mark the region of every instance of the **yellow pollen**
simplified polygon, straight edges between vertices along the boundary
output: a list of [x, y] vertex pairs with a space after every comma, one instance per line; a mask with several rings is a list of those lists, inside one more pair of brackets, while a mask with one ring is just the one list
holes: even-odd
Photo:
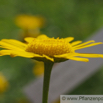
[[52, 38], [50, 39], [44, 39], [46, 40], [42, 39], [41, 40], [39, 39], [35, 39], [31, 42], [29, 43], [26, 49], [27, 52], [32, 52], [36, 54], [43, 55], [43, 54], [51, 57], [55, 55], [59, 55], [67, 53], [73, 53], [74, 51], [72, 48], [72, 47], [69, 43], [62, 39], [57, 38], [57, 39]]

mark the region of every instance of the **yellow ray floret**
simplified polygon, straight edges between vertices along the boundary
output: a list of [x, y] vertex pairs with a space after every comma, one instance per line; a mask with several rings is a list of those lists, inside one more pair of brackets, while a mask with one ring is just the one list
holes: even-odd
[[[7, 55], [9, 55], [13, 57], [18, 56], [29, 58], [33, 58], [40, 61], [49, 60], [53, 62], [57, 62], [64, 61], [69, 59], [72, 60], [88, 62], [89, 61], [87, 57], [92, 58], [103, 58], [103, 54], [81, 53], [76, 53], [75, 50], [81, 49], [97, 45], [102, 44], [103, 44], [102, 42], [97, 42], [96, 44], [94, 40], [91, 40], [84, 43], [81, 42], [83, 41], [78, 41], [70, 42], [75, 38], [71, 37], [65, 38], [58, 39], [60, 38], [54, 39], [56, 38], [50, 38], [43, 34], [43, 35], [38, 36], [37, 38], [33, 38], [31, 37], [25, 38], [25, 41], [28, 43], [23, 43], [19, 41], [10, 39], [4, 39], [0, 41], [0, 47], [5, 49], [0, 51], [0, 56]], [[85, 57], [87, 58], [84, 58]]]

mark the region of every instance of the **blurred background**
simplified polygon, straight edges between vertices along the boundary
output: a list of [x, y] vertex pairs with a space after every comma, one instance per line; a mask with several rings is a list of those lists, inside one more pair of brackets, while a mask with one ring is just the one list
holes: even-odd
[[[101, 0], [1, 0], [0, 3], [0, 39], [15, 39], [23, 41], [23, 38], [30, 35], [34, 36], [34, 37], [40, 34], [45, 34], [50, 37], [58, 37], [62, 38], [70, 36], [72, 36], [77, 40], [83, 40], [90, 36], [92, 34], [103, 26], [103, 1]], [[43, 73], [43, 69], [35, 70], [34, 69], [37, 63], [36, 62], [29, 59], [20, 57], [12, 58], [9, 56], [3, 56], [5, 57], [0, 57], [0, 66], [1, 78], [0, 83], [1, 81], [0, 99], [0, 103], [30, 103], [25, 95], [22, 91], [23, 87], [36, 78], [38, 75]], [[103, 95], [103, 68], [102, 66], [96, 74], [95, 74], [89, 79], [83, 83], [69, 94], [99, 94]], [[25, 19], [32, 22], [32, 17], [35, 18], [35, 17], [40, 19], [39, 20], [35, 20], [41, 22], [40, 26], [35, 26], [35, 28], [32, 28], [21, 26], [23, 24], [20, 24]], [[19, 15], [25, 15], [24, 17], [22, 16], [23, 20], [22, 19], [18, 20]], [[30, 19], [26, 16], [30, 15]], [[38, 65], [42, 65], [44, 64], [40, 64]]]

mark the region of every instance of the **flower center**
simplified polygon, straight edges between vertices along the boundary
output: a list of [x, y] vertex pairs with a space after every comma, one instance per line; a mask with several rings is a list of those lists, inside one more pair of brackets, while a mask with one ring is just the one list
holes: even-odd
[[36, 54], [43, 55], [43, 54], [49, 56], [53, 57], [55, 55], [59, 55], [67, 53], [72, 53], [75, 51], [71, 48], [73, 47], [69, 44], [71, 43], [69, 43], [63, 39], [57, 39], [51, 38], [49, 39], [44, 39], [46, 40], [42, 39], [41, 40], [39, 39], [35, 39], [31, 42], [29, 43], [26, 49], [27, 52], [32, 52]]

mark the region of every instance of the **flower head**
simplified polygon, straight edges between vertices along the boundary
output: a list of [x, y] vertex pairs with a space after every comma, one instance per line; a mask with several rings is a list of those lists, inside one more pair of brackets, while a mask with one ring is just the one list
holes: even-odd
[[84, 43], [80, 43], [83, 41], [75, 41], [71, 43], [71, 41], [75, 38], [71, 37], [64, 38], [58, 39], [60, 38], [54, 39], [56, 38], [50, 38], [45, 35], [41, 35], [36, 38], [29, 37], [25, 38], [25, 41], [28, 43], [23, 43], [19, 41], [11, 39], [2, 39], [0, 42], [0, 44], [1, 48], [5, 48], [5, 49], [0, 51], [0, 54], [1, 56], [5, 55], [9, 55], [13, 57], [18, 56], [29, 58], [33, 58], [37, 60], [42, 61], [49, 60], [53, 62], [59, 62], [64, 61], [69, 59], [72, 60], [88, 62], [89, 61], [88, 58], [81, 58], [84, 57], [94, 57], [99, 58], [97, 57], [103, 58], [103, 54], [97, 54], [81, 53], [77, 53], [75, 52], [76, 50], [85, 48], [101, 44], [103, 44], [102, 42], [97, 42], [96, 44], [94, 40], [91, 40]]
[[37, 16], [27, 15], [23, 14], [25, 15], [18, 15], [15, 20], [16, 25], [21, 28], [24, 29], [32, 29], [41, 28], [43, 26], [44, 22], [45, 21], [43, 17]]

